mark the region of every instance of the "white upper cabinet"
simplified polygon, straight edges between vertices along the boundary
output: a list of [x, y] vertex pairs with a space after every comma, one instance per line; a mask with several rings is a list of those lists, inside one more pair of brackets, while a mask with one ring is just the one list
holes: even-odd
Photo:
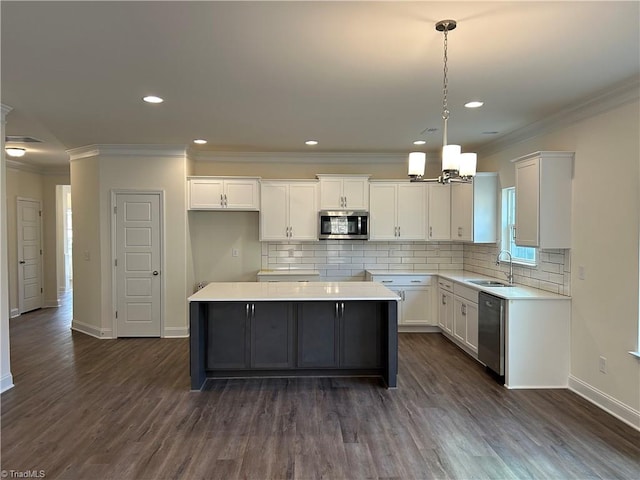
[[426, 240], [426, 183], [416, 183], [384, 181], [380, 182], [370, 182], [370, 240]]
[[369, 175], [345, 175], [317, 174], [320, 184], [320, 210], [340, 209], [369, 210]]
[[568, 152], [542, 151], [513, 160], [515, 167], [515, 192], [516, 198], [515, 243], [522, 246], [537, 247], [544, 249], [563, 249], [571, 247], [571, 187], [574, 153]]
[[498, 187], [498, 173], [476, 173], [472, 183], [451, 183], [451, 240], [478, 243], [495, 243], [497, 239], [497, 209]]
[[318, 240], [317, 226], [318, 222], [318, 181], [266, 181], [262, 180], [261, 185], [260, 241], [299, 240]]
[[188, 200], [189, 210], [224, 210], [255, 211], [259, 210], [259, 177], [188, 177]]
[[451, 236], [451, 189], [450, 185], [445, 185], [432, 183], [428, 185], [428, 240], [437, 241], [443, 241], [450, 240]]

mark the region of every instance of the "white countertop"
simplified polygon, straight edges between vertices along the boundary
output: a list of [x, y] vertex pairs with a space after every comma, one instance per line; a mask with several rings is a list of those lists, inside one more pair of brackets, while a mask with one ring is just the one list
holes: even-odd
[[319, 276], [320, 274], [319, 270], [303, 269], [274, 269], [272, 270], [260, 270], [257, 274], [257, 276], [294, 276], [298, 275], [303, 276]]
[[399, 296], [381, 284], [374, 282], [279, 282], [274, 283], [266, 282], [212, 282], [188, 298], [189, 302], [196, 301], [298, 301], [371, 300], [396, 301], [400, 300]]
[[506, 279], [491, 277], [473, 272], [458, 270], [441, 270], [403, 271], [374, 269], [366, 271], [372, 275], [437, 275], [438, 277], [461, 283], [465, 286], [479, 291], [483, 291], [508, 300], [531, 300], [535, 299], [548, 300], [571, 300], [571, 297], [557, 294], [534, 288], [516, 284], [510, 287], [491, 287], [478, 285], [468, 281], [471, 280], [497, 280], [507, 284]]

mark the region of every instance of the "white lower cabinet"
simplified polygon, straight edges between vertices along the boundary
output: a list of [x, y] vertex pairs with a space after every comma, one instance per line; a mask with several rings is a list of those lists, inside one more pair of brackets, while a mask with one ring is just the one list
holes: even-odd
[[420, 275], [368, 274], [368, 280], [381, 283], [391, 290], [398, 294], [401, 300], [398, 303], [398, 325], [401, 330], [404, 327], [414, 327], [437, 326], [437, 320], [432, 310], [433, 304], [432, 298], [434, 291], [431, 285], [432, 276], [428, 275]]
[[442, 332], [467, 352], [476, 358], [478, 349], [478, 291], [454, 282], [439, 279], [439, 291], [438, 324]]
[[452, 335], [453, 327], [454, 303], [453, 286], [452, 282], [443, 279], [439, 279], [438, 284], [438, 325], [442, 331]]

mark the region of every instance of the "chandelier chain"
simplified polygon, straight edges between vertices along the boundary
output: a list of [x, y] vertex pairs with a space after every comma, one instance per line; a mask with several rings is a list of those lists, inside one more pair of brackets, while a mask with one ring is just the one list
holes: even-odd
[[446, 120], [449, 118], [449, 113], [447, 99], [448, 101], [448, 54], [447, 50], [448, 42], [447, 43], [448, 35], [448, 27], [446, 24], [443, 31], [444, 33], [444, 53], [443, 57], [444, 61], [443, 78], [443, 103], [442, 118]]

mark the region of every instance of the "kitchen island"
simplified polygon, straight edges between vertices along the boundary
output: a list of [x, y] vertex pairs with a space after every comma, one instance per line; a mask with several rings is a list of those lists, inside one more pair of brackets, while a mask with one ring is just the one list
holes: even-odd
[[396, 388], [397, 363], [397, 295], [377, 282], [279, 282], [275, 283], [255, 282], [213, 282], [190, 297], [190, 369], [192, 390], [201, 390], [207, 378], [289, 377], [306, 376], [379, 376], [388, 388]]

